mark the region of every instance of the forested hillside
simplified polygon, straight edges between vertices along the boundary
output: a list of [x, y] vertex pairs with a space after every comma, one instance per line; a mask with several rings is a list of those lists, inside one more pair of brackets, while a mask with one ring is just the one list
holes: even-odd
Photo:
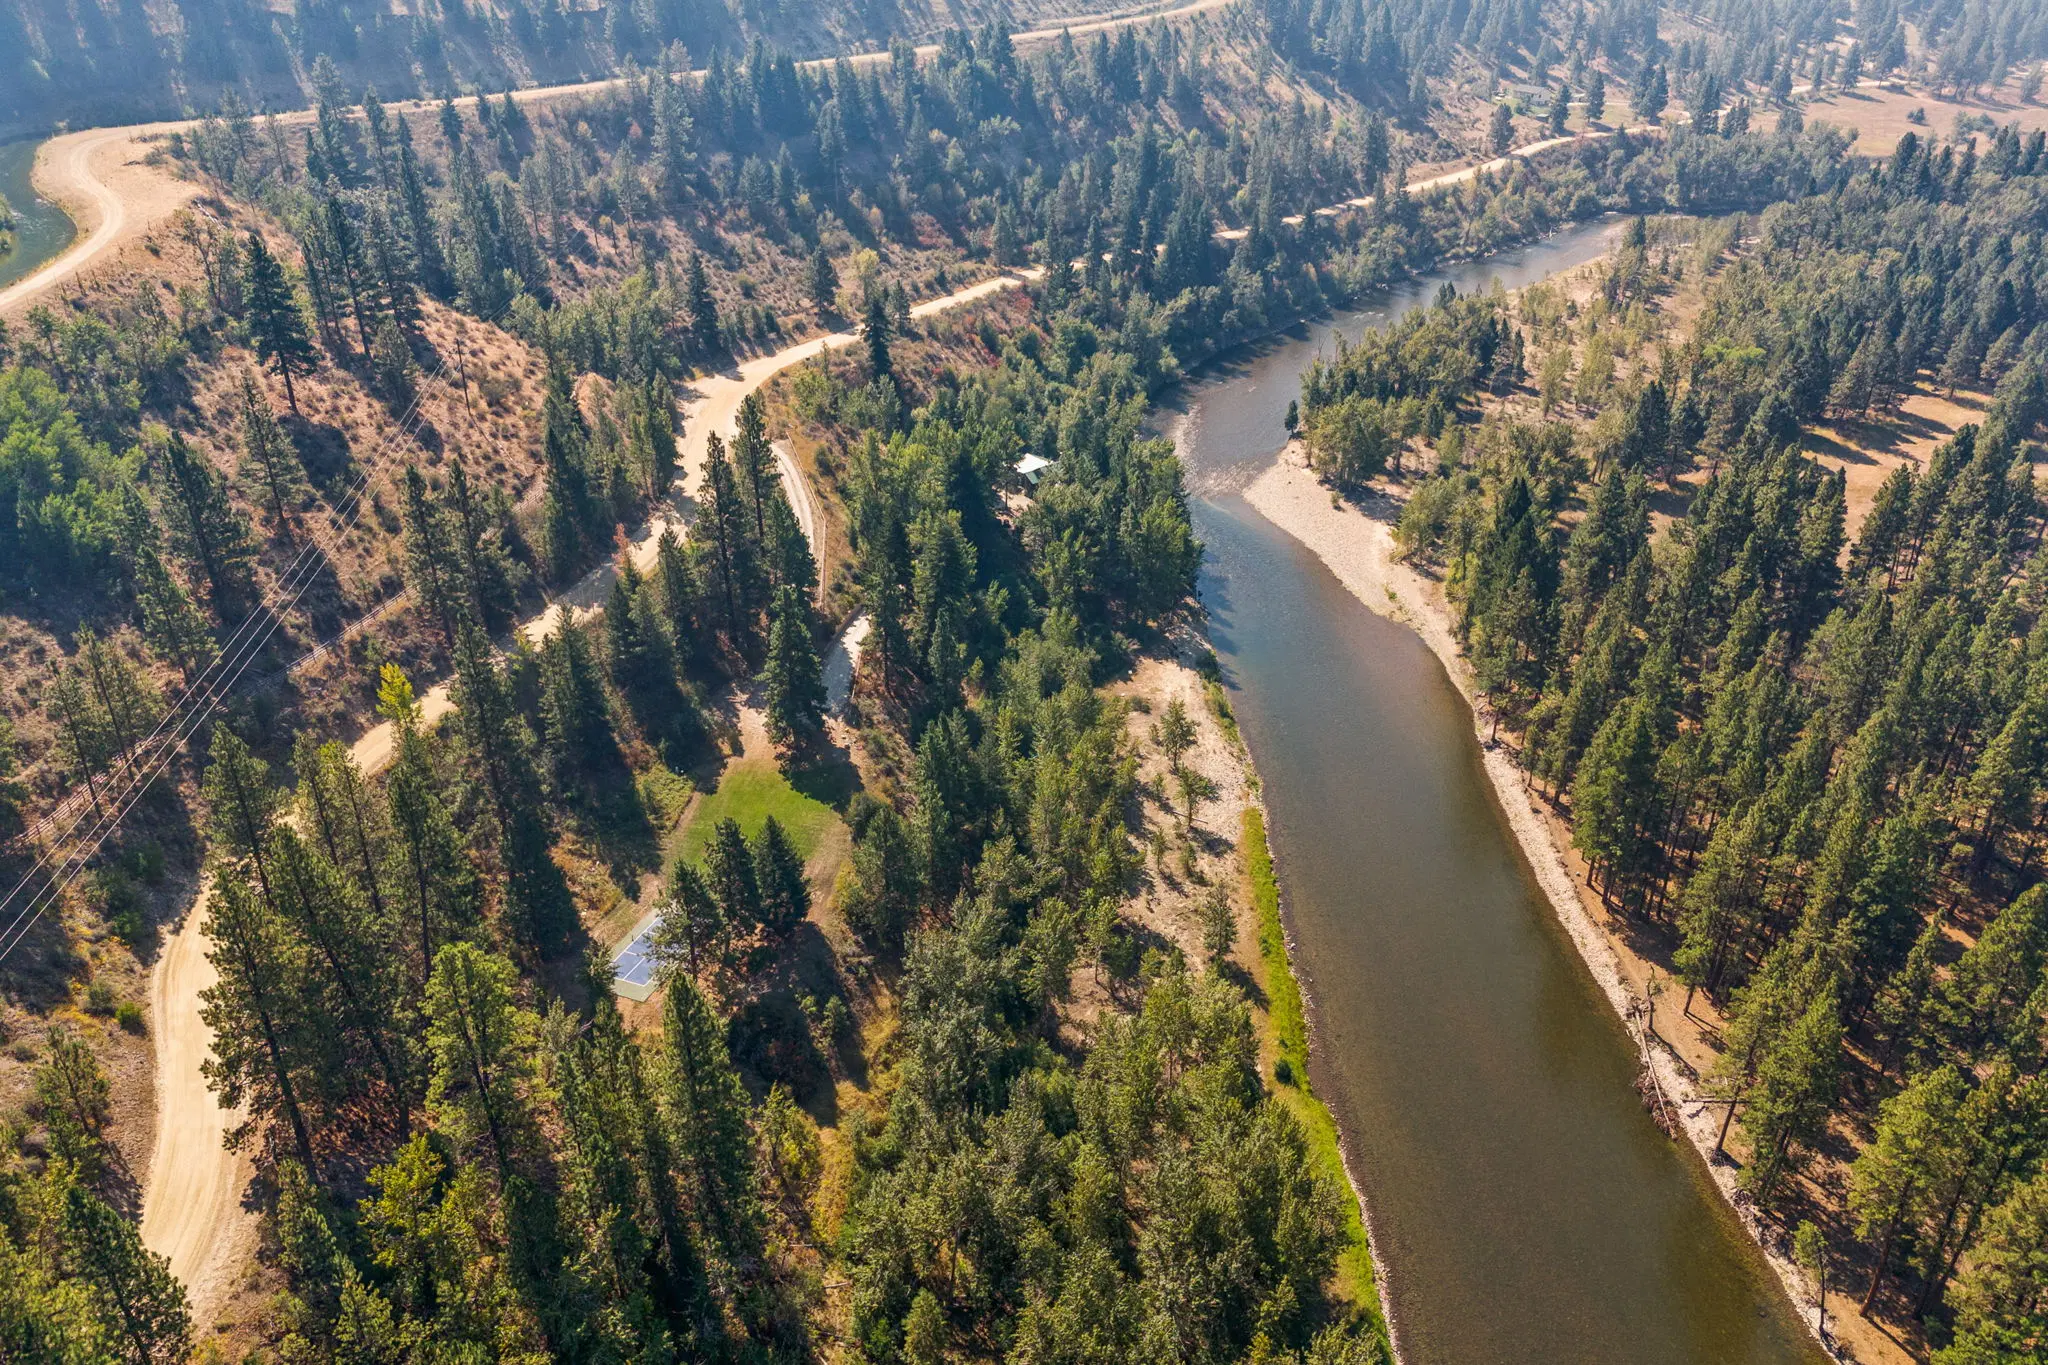
[[[893, 4], [808, 7], [701, 0], [586, 5], [553, 0], [362, 7], [318, 1], [276, 7], [250, 0], [153, 0], [119, 5], [7, 0], [0, 16], [0, 126], [31, 130], [61, 119], [98, 125], [188, 116], [232, 102], [256, 111], [306, 107], [312, 97], [311, 70], [321, 55], [336, 64], [354, 90], [375, 86], [391, 99], [599, 79], [660, 62], [670, 52], [738, 51], [759, 36], [811, 56], [886, 43], [893, 35], [934, 36], [946, 26], [987, 22], [997, 12], [979, 5], [900, 7]], [[1040, 14], [1028, 5], [1010, 13], [1029, 22]]]
[[[2041, 1265], [2048, 928], [2040, 882], [2041, 506], [2034, 471], [2048, 400], [2048, 334], [2035, 241], [2048, 210], [2045, 139], [2007, 129], [1981, 147], [1906, 139], [1889, 160], [1710, 240], [1702, 312], [1660, 348], [1652, 317], [1670, 255], [1639, 229], [1603, 275], [1589, 314], [1540, 292], [1513, 311], [1500, 299], [1454, 300], [1310, 373], [1301, 406], [1311, 454], [1340, 483], [1377, 476], [1405, 438], [1432, 430], [1442, 469], [1413, 488], [1400, 527], [1406, 553], [1441, 567], [1470, 659], [1533, 782], [1559, 807], [1605, 907], [1684, 984], [1684, 1014], [1712, 1006], [1718, 1056], [1705, 1078], [1747, 1195], [1788, 1230], [1807, 1218], [1824, 1228], [1866, 1311], [1925, 1333], [1943, 1363], [2026, 1360], [2043, 1333]], [[1927, 392], [1966, 400], [1978, 411], [1922, 462], [1898, 461], [1850, 517], [1844, 465], [1805, 454], [1813, 427], [1883, 421]], [[1524, 372], [1536, 394], [1460, 426], [1463, 401], [1512, 391]]]
[[[1664, 79], [1653, 12], [1244, 7], [1022, 48], [1003, 22], [950, 33], [925, 57], [807, 67], [768, 43], [706, 44], [703, 74], [650, 38], [638, 70], [613, 88], [526, 104], [504, 97], [385, 104], [339, 42], [290, 45], [311, 118], [287, 124], [223, 97], [214, 116], [162, 145], [202, 194], [192, 213], [0, 335], [7, 1052], [0, 1331], [55, 1360], [173, 1361], [223, 1321], [234, 1347], [276, 1359], [1384, 1360], [1389, 1350], [1334, 1150], [1304, 1078], [1276, 1047], [1256, 955], [1239, 960], [1251, 896], [1237, 851], [1197, 837], [1213, 780], [1179, 701], [1143, 723], [1137, 670], [1179, 668], [1200, 549], [1172, 448], [1141, 433], [1150, 398], [1191, 363], [1447, 258], [1622, 210], [1767, 218], [1814, 278], [1719, 302], [1734, 341], [1673, 372], [1663, 434], [1630, 468], [1746, 479], [1744, 432], [1784, 441], [1835, 382], [1771, 399], [1790, 375], [1865, 349], [1872, 404], [1904, 365], [1953, 353], [1956, 384], [2025, 366], [2035, 304], [2020, 253], [1913, 212], [2017, 227], [2038, 144], [1856, 173], [1844, 138], [1786, 110], [1769, 133], [1706, 91], [1691, 130], [1624, 133], [1598, 97]], [[178, 1004], [143, 985], [155, 954], [196, 938], [216, 980], [187, 1004], [261, 1224], [231, 1290], [192, 1285], [142, 1245], [152, 1047]], [[1568, 690], [1573, 635], [1554, 580], [1593, 617], [1621, 572], [1551, 563], [1579, 479], [1567, 440], [1536, 438], [1541, 478], [1475, 455], [1444, 520], [1475, 565], [1498, 521], [1530, 551], [1531, 607], [1474, 588], [1474, 649], [1503, 660], [1517, 720]], [[1482, 388], [1511, 389], [1535, 364], [1521, 333], [1488, 301], [1456, 301], [1383, 354], [1339, 359], [1304, 395], [1311, 435], [1355, 478], [1398, 440], [1456, 430], [1459, 407]], [[1594, 133], [1441, 192], [1408, 193], [1410, 167], [1458, 158], [1453, 85], [1504, 63], [1548, 91], [1545, 105], [1501, 104], [1495, 151], [1543, 131]], [[1774, 588], [1901, 596], [1927, 571], [1895, 547], [1889, 588], [1826, 574], [1823, 525], [1796, 554], [1748, 535]], [[1819, 256], [1858, 195], [1921, 247], [1891, 278]], [[1844, 631], [1764, 597], [1756, 658], [1803, 658]], [[850, 344], [741, 401], [744, 363], [833, 332]], [[2013, 872], [2023, 821], [1989, 834], [1980, 879]], [[695, 20], [607, 11], [607, 43]], [[1615, 862], [1615, 895], [1642, 899], [1663, 863]], [[1170, 882], [1207, 960], [1160, 926]], [[1704, 624], [1669, 666], [1705, 689]], [[483, 67], [383, 90], [439, 96]], [[644, 980], [615, 982], [614, 955], [638, 943]], [[1055, 461], [1035, 487], [1013, 473], [1026, 452]]]

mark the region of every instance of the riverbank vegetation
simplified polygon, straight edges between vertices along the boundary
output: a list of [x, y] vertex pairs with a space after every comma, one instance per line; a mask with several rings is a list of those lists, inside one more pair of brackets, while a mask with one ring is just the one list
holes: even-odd
[[[1602, 273], [1590, 314], [1539, 291], [1534, 309], [1487, 298], [1454, 300], [1309, 374], [1301, 412], [1311, 451], [1336, 479], [1376, 473], [1399, 442], [1435, 420], [1410, 395], [1442, 395], [1436, 472], [1415, 487], [1401, 522], [1403, 549], [1442, 567], [1467, 653], [1533, 781], [1559, 805], [1606, 907], [1657, 949], [1695, 1002], [1719, 1017], [1719, 1055], [1704, 1077], [1747, 1198], [1787, 1224], [1813, 1217], [1855, 1269], [1862, 1310], [1924, 1333], [1945, 1363], [2020, 1360], [2040, 1333], [2041, 1288], [2014, 1249], [2032, 1235], [2048, 1135], [2042, 1076], [2047, 993], [2038, 848], [2041, 776], [2033, 737], [2041, 508], [2033, 471], [2048, 405], [2033, 261], [2006, 245], [2038, 218], [2048, 180], [2042, 137], [2007, 129], [1979, 144], [1906, 139], [1891, 159], [1698, 244], [1710, 275], [1696, 320], [1654, 345], [1658, 250], [1638, 227]], [[1897, 459], [1850, 519], [1841, 446], [1801, 447], [1816, 424], [1878, 422], [1922, 391], [1967, 396], [1976, 416], [1919, 462]], [[1472, 425], [1459, 421], [1461, 400], [1521, 389], [1527, 396]]]

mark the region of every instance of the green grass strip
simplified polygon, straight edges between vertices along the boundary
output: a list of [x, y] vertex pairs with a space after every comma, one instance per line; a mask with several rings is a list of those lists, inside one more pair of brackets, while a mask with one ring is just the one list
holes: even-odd
[[718, 786], [702, 800], [682, 834], [674, 852], [690, 862], [701, 859], [719, 822], [727, 818], [735, 819], [749, 839], [756, 837], [769, 814], [781, 823], [798, 853], [807, 859], [839, 816], [831, 807], [793, 788], [774, 763], [763, 758], [738, 761], [728, 768]]
[[1312, 1160], [1323, 1175], [1349, 1196], [1343, 1201], [1346, 1244], [1338, 1259], [1337, 1281], [1354, 1304], [1383, 1322], [1359, 1200], [1345, 1169], [1336, 1122], [1327, 1107], [1315, 1096], [1309, 1081], [1307, 1031], [1302, 995], [1291, 966], [1280, 911], [1278, 887], [1261, 809], [1250, 807], [1243, 814], [1243, 844], [1254, 906], [1258, 917], [1258, 941], [1264, 972], [1269, 1018], [1279, 1055], [1292, 1080], [1277, 1091], [1306, 1131]]

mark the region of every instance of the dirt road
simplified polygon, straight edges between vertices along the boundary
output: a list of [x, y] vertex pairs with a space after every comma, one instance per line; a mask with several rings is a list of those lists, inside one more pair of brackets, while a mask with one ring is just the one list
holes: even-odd
[[[39, 149], [32, 176], [37, 191], [66, 209], [81, 231], [71, 246], [29, 276], [0, 290], [0, 316], [24, 309], [118, 246], [144, 235], [203, 193], [200, 186], [144, 161], [154, 140], [198, 126], [196, 119], [78, 131], [53, 138]], [[1185, 17], [1227, 7], [1238, 0], [1187, 0], [1173, 5], [1147, 6], [1076, 17], [1069, 23], [1029, 30], [1012, 35], [1013, 45], [1030, 46], [1156, 20]], [[513, 99], [524, 106], [594, 95], [623, 83], [619, 77], [514, 91]], [[861, 67], [890, 60], [886, 50], [847, 55], [845, 59]], [[313, 121], [311, 109], [280, 113], [278, 122], [292, 128]], [[399, 101], [386, 108], [413, 113], [439, 106], [427, 101]], [[829, 68], [841, 59], [811, 59], [797, 65], [813, 70]], [[940, 45], [930, 42], [914, 49], [921, 58], [938, 53]], [[456, 101], [458, 106], [474, 108], [475, 96]]]
[[[246, 1158], [227, 1152], [222, 1139], [239, 1116], [220, 1110], [200, 1070], [211, 1051], [212, 1035], [200, 1015], [200, 993], [216, 980], [202, 929], [207, 912], [203, 893], [168, 942], [151, 981], [158, 1092], [158, 1130], [144, 1203], [144, 1243], [169, 1258], [172, 1271], [186, 1286], [200, 1323], [231, 1288], [233, 1277], [255, 1243], [256, 1227], [240, 1203], [251, 1170]], [[663, 529], [684, 530], [688, 490], [701, 482], [709, 432], [732, 435], [740, 401], [783, 370], [859, 339], [851, 332], [818, 337], [697, 382], [695, 396], [685, 407], [684, 465], [669, 501], [631, 536], [629, 552], [642, 570], [652, 569]], [[609, 593], [616, 570], [608, 561], [562, 592], [547, 609], [518, 628], [536, 644], [558, 628], [563, 611], [594, 612]], [[1038, 271], [995, 277], [913, 307], [913, 317], [928, 317], [1020, 285]], [[352, 744], [352, 755], [366, 773], [381, 771], [393, 758], [395, 731], [384, 722], [368, 730]], [[807, 537], [815, 530], [813, 504], [794, 463], [783, 453], [779, 468]], [[438, 722], [454, 709], [452, 683], [443, 681], [419, 697], [427, 724]]]
[[[170, 1259], [172, 1270], [185, 1283], [202, 1325], [253, 1246], [257, 1230], [239, 1201], [249, 1173], [245, 1160], [225, 1151], [222, 1139], [234, 1116], [220, 1111], [199, 1070], [211, 1049], [211, 1034], [200, 1017], [199, 993], [213, 980], [202, 928], [205, 912], [203, 895], [166, 946], [152, 982], [158, 1077], [158, 1134], [144, 1202], [144, 1242]], [[691, 489], [700, 485], [710, 432], [730, 438], [741, 401], [785, 369], [858, 341], [857, 333], [842, 332], [814, 338], [695, 381], [685, 409], [682, 467], [669, 499], [629, 539], [628, 552], [642, 571], [652, 568], [662, 530], [684, 531]], [[607, 561], [557, 596], [548, 608], [518, 629], [537, 644], [558, 628], [563, 612], [593, 613], [609, 593], [616, 569]], [[912, 318], [928, 318], [1036, 279], [1044, 273], [1036, 268], [993, 277], [912, 307]], [[388, 723], [371, 727], [353, 743], [351, 752], [364, 772], [378, 772], [392, 760], [395, 733]], [[836, 705], [842, 705], [867, 623], [863, 617], [835, 644], [832, 665]], [[1417, 191], [1458, 182], [1574, 138], [1532, 144], [1489, 162], [1433, 178], [1410, 188]], [[816, 525], [809, 498], [792, 460], [777, 452], [782, 477], [804, 495], [791, 498], [808, 535]], [[453, 711], [452, 684], [444, 680], [419, 697], [428, 724]], [[1219, 7], [1234, 0], [1197, 0], [1171, 14]], [[115, 130], [106, 136], [110, 147], [135, 130]], [[1369, 205], [1369, 197], [1327, 211]], [[76, 162], [91, 174], [90, 151]]]
[[38, 191], [64, 208], [78, 226], [79, 234], [70, 247], [29, 275], [0, 290], [0, 314], [25, 308], [82, 269], [139, 236], [199, 195], [199, 187], [143, 162], [148, 150], [143, 140], [184, 125], [172, 123], [85, 131], [57, 136], [39, 148], [32, 177]]

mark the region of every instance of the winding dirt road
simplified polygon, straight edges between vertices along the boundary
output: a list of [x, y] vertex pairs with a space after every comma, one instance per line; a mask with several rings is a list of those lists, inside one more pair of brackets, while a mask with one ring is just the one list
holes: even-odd
[[[210, 1312], [226, 1300], [257, 1242], [255, 1218], [242, 1202], [251, 1171], [247, 1158], [225, 1150], [225, 1134], [241, 1116], [221, 1110], [202, 1076], [213, 1038], [200, 1015], [200, 994], [216, 980], [202, 927], [207, 914], [203, 893], [168, 939], [153, 975], [151, 992], [158, 1089], [157, 1133], [144, 1196], [142, 1236], [187, 1287], [198, 1322], [210, 1326]], [[148, 230], [197, 194], [196, 188], [139, 163], [140, 140], [184, 125], [162, 124], [76, 135], [49, 143], [47, 165], [61, 177], [76, 177], [75, 185], [52, 187], [82, 193], [103, 207], [86, 236], [39, 272], [0, 293], [0, 309], [16, 306], [49, 289], [129, 236]], [[858, 341], [857, 333], [823, 335], [696, 381], [685, 409], [684, 463], [669, 501], [629, 539], [627, 551], [642, 570], [652, 568], [661, 531], [685, 528], [689, 489], [700, 482], [710, 432], [732, 435], [740, 402], [783, 370]], [[541, 613], [518, 628], [536, 644], [557, 629], [563, 612], [593, 612], [609, 592], [616, 569], [606, 562], [561, 594]], [[1044, 273], [1036, 269], [999, 275], [912, 307], [912, 318], [927, 318], [1022, 285]], [[395, 736], [391, 726], [380, 723], [353, 743], [352, 754], [365, 772], [376, 773], [391, 761]], [[1454, 171], [1410, 187], [1411, 193], [1453, 184], [1576, 138], [1560, 138], [1533, 144], [1481, 165]], [[808, 492], [787, 453], [778, 452], [778, 464], [807, 535], [816, 527]], [[1175, 9], [1076, 25], [1076, 32], [1223, 7], [1235, 0], [1196, 0]], [[445, 681], [426, 690], [419, 699], [430, 725], [453, 711], [452, 687]], [[835, 663], [849, 675], [866, 624], [862, 618], [836, 647]], [[522, 93], [521, 98], [547, 98], [599, 88], [606, 83]], [[1060, 29], [1017, 35], [1020, 42], [1057, 37]], [[1369, 196], [1318, 213], [1370, 206]]]
[[72, 245], [34, 272], [0, 290], [0, 314], [24, 308], [118, 246], [147, 231], [198, 196], [200, 187], [143, 162], [146, 140], [186, 125], [167, 123], [75, 132], [54, 137], [38, 149], [32, 176], [37, 191], [63, 207], [79, 229]]
[[[174, 120], [121, 127], [83, 130], [54, 137], [39, 148], [32, 174], [35, 189], [70, 213], [80, 233], [70, 247], [21, 280], [0, 289], [0, 316], [23, 309], [123, 243], [141, 237], [202, 194], [201, 187], [145, 160], [155, 140], [196, 127], [200, 120]], [[1066, 24], [1032, 29], [1012, 35], [1013, 45], [1031, 46], [1157, 20], [1182, 18], [1231, 6], [1238, 0], [1185, 0], [1074, 17]], [[622, 84], [620, 77], [513, 91], [513, 99], [524, 106], [594, 95]], [[889, 61], [887, 50], [845, 55], [856, 67]], [[279, 123], [292, 128], [313, 121], [311, 109], [279, 113]], [[391, 110], [412, 113], [439, 107], [430, 101], [394, 101]], [[812, 71], [832, 67], [842, 57], [811, 59], [797, 64]], [[938, 53], [937, 42], [914, 48], [920, 58]], [[466, 97], [456, 105], [473, 108], [476, 97]]]
[[[221, 1110], [205, 1082], [202, 1067], [211, 1052], [212, 1035], [200, 1015], [200, 993], [216, 980], [203, 927], [207, 913], [203, 892], [165, 946], [151, 980], [158, 1095], [157, 1134], [144, 1199], [142, 1232], [145, 1243], [168, 1259], [173, 1272], [186, 1285], [199, 1321], [224, 1300], [257, 1237], [253, 1216], [241, 1204], [251, 1171], [247, 1158], [225, 1150], [225, 1134], [241, 1116]], [[710, 431], [732, 436], [740, 401], [785, 369], [859, 340], [850, 332], [818, 337], [697, 381], [685, 411], [684, 465], [667, 504], [632, 534], [628, 548], [637, 568], [652, 569], [663, 529], [684, 530], [689, 488], [700, 485]], [[563, 612], [592, 613], [606, 598], [617, 571], [608, 561], [557, 596], [547, 609], [518, 627], [528, 640], [539, 644], [558, 628]], [[912, 307], [912, 317], [926, 318], [1021, 285], [1040, 271], [1001, 275]], [[394, 727], [384, 722], [367, 730], [351, 745], [354, 758], [367, 774], [379, 771], [393, 759]], [[779, 469], [808, 536], [816, 525], [810, 495], [792, 461], [782, 454]], [[452, 683], [443, 681], [419, 697], [429, 725], [453, 710]]]

